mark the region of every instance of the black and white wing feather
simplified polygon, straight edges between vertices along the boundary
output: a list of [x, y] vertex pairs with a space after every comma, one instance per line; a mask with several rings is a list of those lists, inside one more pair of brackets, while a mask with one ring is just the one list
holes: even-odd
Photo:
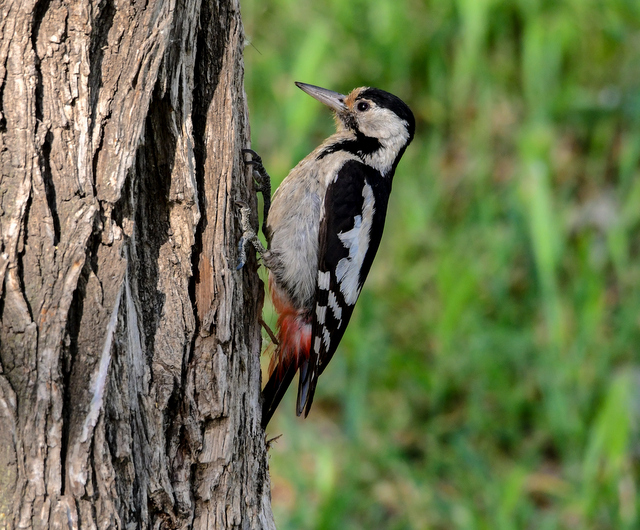
[[323, 206], [323, 213], [319, 233], [319, 260], [315, 309], [313, 316], [310, 358], [300, 366], [300, 380], [298, 389], [297, 414], [308, 413], [312, 404], [318, 377], [332, 358], [342, 338], [380, 243], [383, 230], [392, 179], [383, 177], [377, 170], [357, 160], [350, 160], [344, 164], [327, 190]]

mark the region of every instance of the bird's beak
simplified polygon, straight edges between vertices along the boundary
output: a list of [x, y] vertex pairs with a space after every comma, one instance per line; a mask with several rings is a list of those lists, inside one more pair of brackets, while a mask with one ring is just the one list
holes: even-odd
[[295, 82], [296, 86], [312, 97], [339, 113], [344, 113], [347, 109], [344, 103], [345, 97], [344, 95], [333, 91], [316, 86], [299, 82]]

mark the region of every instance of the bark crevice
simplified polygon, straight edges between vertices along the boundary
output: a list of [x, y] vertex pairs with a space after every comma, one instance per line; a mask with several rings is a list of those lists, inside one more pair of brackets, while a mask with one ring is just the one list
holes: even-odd
[[[207, 160], [207, 122], [209, 109], [219, 82], [229, 34], [218, 31], [215, 25], [216, 20], [220, 24], [229, 24], [228, 13], [224, 8], [224, 3], [212, 2], [205, 2], [202, 7], [198, 32], [194, 74], [193, 109], [194, 148], [195, 162], [195, 177], [198, 190], [205, 191], [205, 171]], [[210, 272], [201, 270], [200, 263], [203, 246], [202, 239], [208, 225], [208, 212], [207, 193], [200, 192], [197, 197], [200, 211], [200, 219], [196, 229], [192, 257], [193, 275], [190, 281], [189, 290], [193, 307], [198, 307], [196, 285], [202, 282], [201, 274], [206, 274]], [[202, 318], [197, 320], [196, 336], [201, 332]]]
[[[25, 265], [24, 261], [27, 250], [27, 246], [29, 243], [29, 219], [33, 198], [31, 193], [29, 193], [24, 208], [22, 216], [22, 222], [20, 225], [21, 240], [16, 253], [15, 272], [15, 276], [17, 280], [17, 287], [20, 293], [27, 293], [27, 283], [25, 280]], [[30, 298], [25, 296], [21, 301], [24, 305], [24, 309], [29, 323], [33, 323], [34, 317]], [[11, 266], [9, 266], [9, 272], [11, 275]]]

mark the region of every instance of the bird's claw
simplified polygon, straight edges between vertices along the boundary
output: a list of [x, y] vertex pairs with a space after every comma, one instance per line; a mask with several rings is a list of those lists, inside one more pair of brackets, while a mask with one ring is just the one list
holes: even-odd
[[252, 175], [256, 191], [262, 192], [263, 197], [264, 208], [263, 217], [263, 232], [266, 236], [265, 228], [271, 203], [271, 179], [264, 166], [261, 157], [253, 150], [249, 148], [244, 148], [242, 152], [251, 156], [251, 159], [247, 160], [245, 158], [245, 164], [252, 166]]
[[248, 204], [244, 201], [240, 200], [236, 200], [235, 203], [240, 208], [241, 222], [242, 235], [238, 243], [238, 262], [236, 270], [242, 269], [246, 262], [246, 251], [245, 247], [247, 242], [252, 242], [256, 235], [254, 230], [252, 229], [250, 221], [251, 210]]
[[238, 243], [238, 262], [236, 270], [242, 269], [246, 262], [246, 244], [251, 243], [257, 252], [262, 255], [266, 253], [267, 251], [259, 240], [255, 231], [251, 225], [250, 216], [251, 218], [251, 209], [245, 201], [240, 200], [236, 200], [236, 205], [240, 207], [241, 222], [242, 235]]
[[242, 149], [243, 154], [248, 154], [252, 157], [249, 160], [245, 159], [245, 164], [254, 166], [253, 170], [253, 174], [254, 178], [260, 182], [263, 178], [262, 174], [267, 172], [266, 171], [263, 165], [262, 159], [258, 153], [251, 149]]
[[[250, 155], [251, 159], [243, 161], [248, 165], [252, 167], [252, 176], [256, 190], [263, 194], [264, 211], [262, 229], [266, 237], [266, 223], [270, 206], [271, 198], [271, 183], [270, 178], [263, 165], [261, 157], [253, 149], [246, 148], [242, 150], [243, 155]], [[246, 264], [246, 244], [251, 243], [260, 255], [264, 255], [267, 251], [258, 238], [256, 232], [251, 225], [250, 219], [251, 215], [251, 207], [244, 201], [240, 200], [236, 200], [236, 205], [240, 207], [241, 221], [241, 228], [243, 232], [238, 244], [238, 264], [235, 270], [239, 270]]]

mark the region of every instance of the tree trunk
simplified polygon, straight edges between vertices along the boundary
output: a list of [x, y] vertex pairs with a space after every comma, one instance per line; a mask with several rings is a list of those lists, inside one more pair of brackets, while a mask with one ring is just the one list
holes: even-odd
[[0, 528], [273, 528], [264, 434], [260, 426], [260, 331], [257, 321], [264, 291], [255, 273], [255, 261], [236, 273], [236, 243], [239, 236], [236, 200], [252, 201], [251, 178], [242, 161], [241, 148], [248, 146], [242, 58], [243, 36], [238, 0], [0, 0], [0, 466]]

